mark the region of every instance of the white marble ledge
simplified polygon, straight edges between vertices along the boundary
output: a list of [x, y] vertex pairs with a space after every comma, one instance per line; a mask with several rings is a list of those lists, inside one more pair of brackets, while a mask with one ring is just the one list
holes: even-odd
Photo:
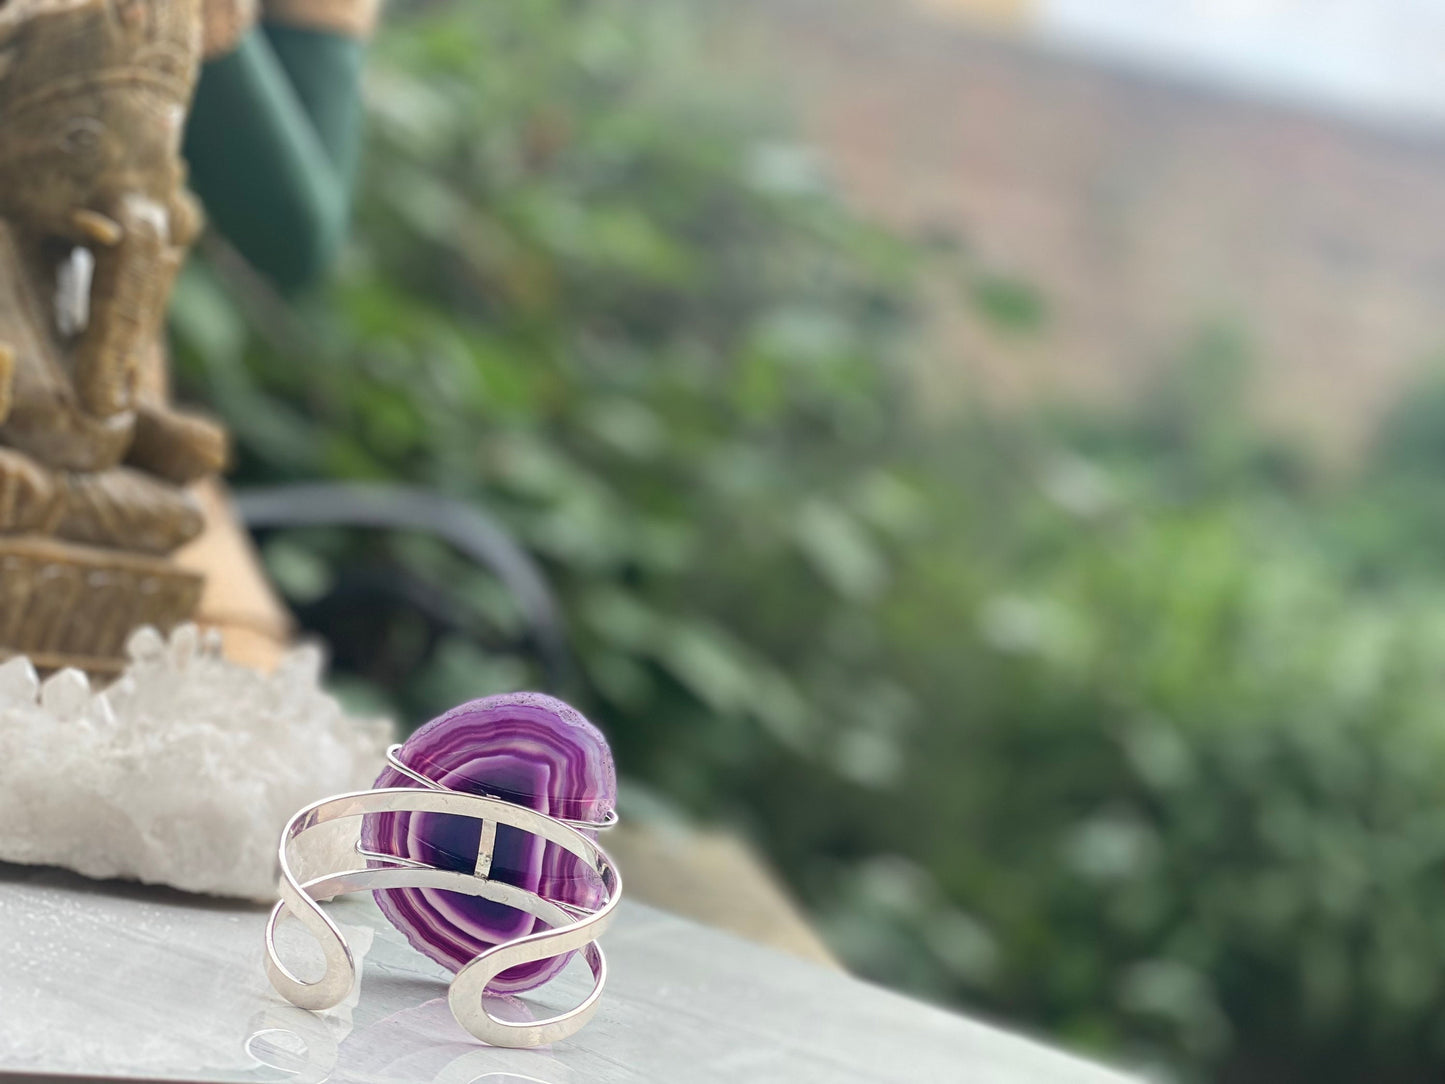
[[[404, 1084], [662, 1084], [842, 1084], [877, 1081], [1001, 1084], [1129, 1084], [1130, 1078], [1025, 1040], [637, 904], [625, 904], [604, 942], [612, 973], [600, 1012], [575, 1038], [537, 1051], [500, 1050], [478, 1044], [456, 1025], [446, 1005], [444, 972], [411, 950], [365, 896], [331, 905], [361, 962], [362, 979], [348, 1002], [323, 1015], [292, 1008], [270, 991], [261, 966], [262, 909], [205, 902], [173, 892], [91, 882], [57, 871], [0, 865], [0, 1079], [39, 1074], [216, 1082]], [[591, 979], [579, 965], [547, 989], [541, 1003], [559, 1007]]]

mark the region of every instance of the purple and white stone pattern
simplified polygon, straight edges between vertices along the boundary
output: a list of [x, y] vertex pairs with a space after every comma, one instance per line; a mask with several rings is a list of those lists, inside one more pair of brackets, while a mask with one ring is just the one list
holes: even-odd
[[[513, 693], [478, 699], [452, 709], [419, 728], [399, 750], [399, 759], [416, 772], [451, 790], [496, 796], [561, 819], [601, 823], [615, 808], [617, 788], [614, 761], [604, 736], [582, 714], [560, 700], [538, 693]], [[373, 893], [380, 908], [416, 949], [455, 972], [490, 946], [546, 928], [546, 924], [526, 913], [492, 901], [437, 889], [384, 889]], [[527, 889], [549, 900], [593, 908], [603, 901], [599, 878], [572, 854], [529, 833], [501, 824], [497, 831], [490, 877]], [[442, 814], [390, 813], [365, 817], [361, 840], [367, 850], [417, 860], [443, 869], [473, 870], [483, 823], [473, 818]], [[497, 993], [514, 993], [540, 986], [562, 970], [571, 954], [504, 970], [488, 989]], [[388, 765], [374, 782], [376, 787], [417, 787], [421, 785]]]

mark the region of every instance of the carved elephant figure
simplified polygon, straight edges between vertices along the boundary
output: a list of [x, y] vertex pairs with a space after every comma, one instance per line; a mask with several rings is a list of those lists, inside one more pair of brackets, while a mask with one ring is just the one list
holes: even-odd
[[199, 211], [186, 189], [179, 142], [200, 59], [200, 0], [3, 0], [0, 7], [0, 446], [0, 531], [38, 531], [97, 545], [156, 553], [168, 552], [200, 530], [200, 512], [182, 485], [221, 468], [226, 448], [220, 427], [170, 408], [165, 376], [164, 314], [176, 272], [199, 226]]

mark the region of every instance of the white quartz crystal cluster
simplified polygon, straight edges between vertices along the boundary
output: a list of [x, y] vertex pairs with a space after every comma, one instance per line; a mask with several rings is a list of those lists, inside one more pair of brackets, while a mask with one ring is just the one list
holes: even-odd
[[284, 824], [299, 807], [330, 794], [369, 787], [381, 767], [389, 732], [386, 721], [351, 718], [321, 687], [322, 653], [308, 646], [292, 651], [273, 674], [262, 674], [223, 659], [217, 637], [183, 625], [167, 639], [151, 629], [139, 630], [127, 645], [130, 661], [120, 679], [96, 693], [82, 672], [65, 669], [41, 683], [28, 659], [14, 658], [0, 665], [0, 860], [63, 866], [93, 877], [135, 879], [203, 893], [259, 899], [275, 898], [277, 841]]

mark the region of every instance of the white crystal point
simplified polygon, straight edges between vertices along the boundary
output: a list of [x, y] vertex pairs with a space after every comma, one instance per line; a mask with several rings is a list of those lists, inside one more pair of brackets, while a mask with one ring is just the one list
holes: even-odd
[[283, 825], [298, 808], [330, 794], [367, 788], [380, 770], [391, 727], [383, 720], [350, 718], [319, 685], [320, 653], [303, 651], [273, 676], [227, 662], [193, 625], [165, 637], [146, 628], [135, 633], [126, 646], [132, 662], [105, 692], [94, 695], [83, 673], [65, 670], [40, 683], [31, 664], [21, 657], [0, 665], [0, 861], [61, 865], [93, 877], [135, 879], [205, 893], [259, 899], [275, 898], [277, 842]]
[[199, 630], [195, 624], [186, 623], [176, 627], [172, 633], [168, 647], [168, 654], [171, 662], [177, 669], [185, 669], [201, 651], [201, 640]]
[[80, 720], [85, 714], [91, 699], [90, 685], [87, 676], [79, 670], [68, 668], [60, 671], [49, 678], [42, 684], [40, 694], [40, 706], [43, 711], [60, 723], [72, 723]]
[[29, 659], [19, 655], [0, 664], [0, 711], [13, 706], [32, 705], [36, 703], [40, 686], [40, 682], [36, 671]]
[[137, 663], [158, 661], [164, 657], [166, 648], [166, 641], [159, 631], [150, 626], [142, 626], [132, 633], [126, 644], [126, 654], [132, 661]]

